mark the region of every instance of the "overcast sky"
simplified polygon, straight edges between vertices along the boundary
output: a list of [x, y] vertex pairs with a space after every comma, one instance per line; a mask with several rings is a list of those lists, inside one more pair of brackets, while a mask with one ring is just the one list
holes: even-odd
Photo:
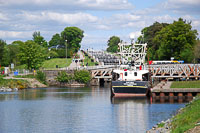
[[125, 41], [130, 41], [129, 38], [130, 33], [134, 33], [137, 37], [144, 27], [152, 25], [155, 21], [171, 23], [180, 17], [192, 22], [193, 29], [197, 29], [199, 34], [200, 28], [200, 0], [0, 0], [0, 38], [4, 40], [8, 43], [12, 43], [12, 41], [19, 40], [25, 41], [32, 39], [32, 33], [35, 31], [40, 31], [45, 40], [49, 41], [54, 34], [59, 33], [64, 30], [65, 27], [72, 26], [76, 26], [83, 30], [84, 30], [84, 37], [82, 43], [82, 48], [105, 49], [107, 46], [107, 40], [114, 35], [118, 36]]

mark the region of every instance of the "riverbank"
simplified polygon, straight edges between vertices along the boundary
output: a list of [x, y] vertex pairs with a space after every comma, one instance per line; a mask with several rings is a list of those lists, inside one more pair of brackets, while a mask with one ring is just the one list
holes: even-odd
[[28, 88], [43, 88], [48, 86], [41, 83], [37, 80], [34, 78], [23, 78], [7, 77], [3, 77], [5, 78], [1, 78], [0, 83], [0, 91], [13, 91], [20, 90]]
[[152, 133], [159, 132], [157, 133], [164, 132], [162, 133], [170, 132], [174, 133], [181, 132], [187, 132], [187, 133], [191, 132], [196, 133], [196, 132], [200, 132], [200, 96], [196, 96], [192, 101], [185, 105], [185, 107], [178, 110], [176, 115], [169, 119], [165, 121], [163, 121], [154, 126], [151, 130], [147, 131], [147, 133]]

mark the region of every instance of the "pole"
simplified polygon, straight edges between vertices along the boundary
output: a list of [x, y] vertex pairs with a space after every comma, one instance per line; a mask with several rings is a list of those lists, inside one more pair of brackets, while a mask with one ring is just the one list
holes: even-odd
[[67, 40], [65, 40], [66, 42], [66, 68], [67, 66]]

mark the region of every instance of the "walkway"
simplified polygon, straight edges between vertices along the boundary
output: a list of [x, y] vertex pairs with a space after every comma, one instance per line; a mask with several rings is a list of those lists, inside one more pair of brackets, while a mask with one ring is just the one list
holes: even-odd
[[[69, 66], [68, 68], [71, 69], [73, 69], [81, 66], [81, 62], [77, 62], [77, 63], [73, 61], [72, 62]], [[81, 51], [78, 51], [77, 55], [78, 54], [80, 58], [78, 59], [83, 60], [84, 58], [84, 56], [82, 52]]]

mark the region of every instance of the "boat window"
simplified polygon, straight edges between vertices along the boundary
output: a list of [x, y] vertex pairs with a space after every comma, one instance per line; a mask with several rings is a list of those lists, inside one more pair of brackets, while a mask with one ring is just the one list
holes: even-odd
[[126, 72], [123, 74], [126, 76], [129, 74]]
[[137, 76], [137, 72], [134, 72], [134, 76]]

